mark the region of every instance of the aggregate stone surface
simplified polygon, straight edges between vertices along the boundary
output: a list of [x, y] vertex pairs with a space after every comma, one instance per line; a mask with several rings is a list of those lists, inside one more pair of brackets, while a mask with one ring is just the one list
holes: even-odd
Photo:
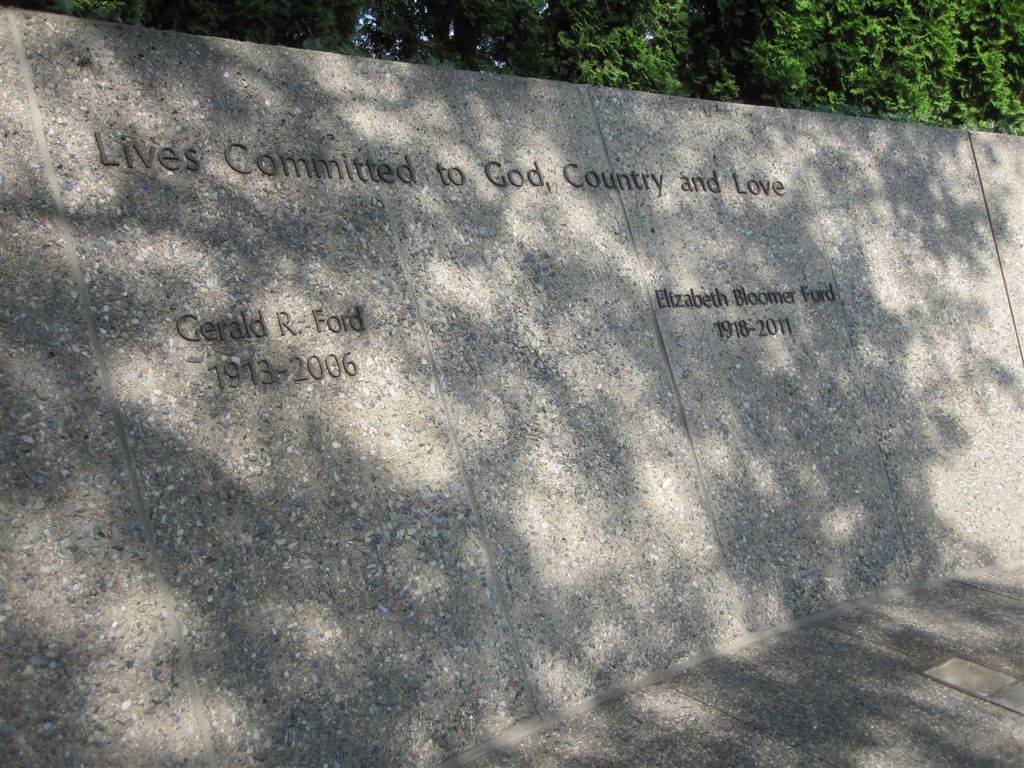
[[1018, 682], [992, 695], [990, 700], [1023, 715], [1024, 715], [1024, 682]]
[[25, 19], [24, 34], [41, 94], [49, 141], [77, 232], [93, 306], [162, 561], [184, 617], [186, 637], [213, 730], [219, 765], [330, 763], [416, 765], [433, 762], [510, 724], [527, 709], [526, 685], [509, 653], [508, 633], [487, 578], [486, 559], [451, 445], [376, 182], [303, 177], [296, 164], [284, 177], [280, 158], [316, 154], [381, 159], [369, 131], [332, 91], [332, 58], [34, 15]]
[[925, 667], [956, 655], [1001, 671], [1024, 679], [1024, 636], [1019, 629], [1024, 626], [1024, 602], [953, 581], [944, 587], [877, 603], [833, 621], [829, 626], [895, 649], [913, 658], [919, 667]]
[[1020, 715], [934, 682], [914, 671], [906, 655], [823, 627], [807, 631], [783, 635], [740, 653], [714, 660], [682, 674], [669, 687], [741, 720], [752, 727], [836, 766], [881, 766], [904, 765], [953, 766], [978, 765], [1007, 766], [1019, 764], [1024, 752], [1024, 730]]
[[968, 576], [960, 579], [965, 583], [1019, 600], [1024, 602], [1024, 563], [1017, 563], [1006, 568], [982, 574]]
[[157, 587], [153, 563], [132, 504], [110, 412], [104, 399], [75, 279], [65, 260], [64, 240], [46, 183], [7, 17], [0, 14], [0, 282], [3, 294], [0, 304], [0, 755], [5, 766], [127, 766], [201, 762], [199, 733], [184, 683], [180, 654], [167, 637], [164, 619], [167, 608]]
[[667, 768], [671, 766], [705, 766], [709, 768], [733, 768], [761, 766], [796, 766], [819, 767], [830, 763], [793, 748], [768, 733], [760, 732], [691, 699], [666, 686], [660, 686], [635, 693], [532, 736], [474, 763], [478, 768], [513, 768], [518, 766], [544, 768], [607, 768], [622, 766], [641, 768]]
[[[1009, 599], [987, 591], [980, 606], [969, 594], [982, 591], [955, 580], [936, 585], [920, 585], [914, 594], [869, 602], [824, 625], [791, 628], [760, 643], [704, 662], [672, 678], [595, 707], [562, 713], [563, 719], [543, 724], [532, 735], [493, 748], [472, 765], [738, 765], [757, 764], [858, 765], [1018, 765], [1024, 740], [1024, 720], [971, 696], [925, 678], [932, 650], [942, 644], [974, 656], [1014, 655], [1019, 633], [1020, 617], [997, 618]], [[951, 675], [961, 685], [1004, 685], [1009, 676], [981, 666], [999, 680]], [[1014, 571], [1009, 567], [985, 572], [988, 580]], [[1013, 689], [1004, 695], [1012, 705]]]
[[836, 277], [844, 287], [843, 299], [866, 396], [883, 451], [897, 511], [918, 578], [1019, 560], [1024, 549], [1024, 463], [1020, 462], [1019, 437], [1024, 431], [1024, 373], [967, 133], [880, 121], [842, 120], [823, 115], [796, 113], [798, 144], [803, 147], [809, 174], [818, 182], [820, 219]]
[[[425, 135], [414, 139], [415, 156], [440, 156], [445, 164], [465, 168], [467, 189], [460, 192], [431, 176], [422, 196], [396, 196], [390, 206], [401, 226], [410, 279], [418, 295], [442, 386], [492, 548], [525, 665], [536, 682], [539, 708], [550, 709], [671, 663], [683, 656], [738, 634], [736, 589], [722, 569], [710, 516], [703, 509], [695, 471], [665, 367], [661, 364], [644, 291], [616, 200], [607, 190], [594, 195], [570, 185], [566, 175], [601, 166], [600, 138], [583, 91], [563, 84], [422, 72], [404, 88], [384, 92]], [[525, 173], [525, 185], [501, 187], [501, 174]], [[393, 128], [378, 117], [382, 133], [391, 141]], [[369, 104], [379, 114], [387, 114], [388, 104]]]
[[592, 91], [614, 169], [623, 175], [647, 164], [665, 171], [663, 195], [647, 195], [619, 182], [680, 395], [730, 571], [744, 591], [743, 621], [755, 630], [905, 580], [908, 575], [906, 552], [893, 511], [880, 452], [866, 405], [841, 302], [843, 288], [830, 268], [816, 218], [814, 190], [786, 113], [650, 95]]
[[[5, 16], [0, 16], [2, 371], [1, 745], [21, 765], [356, 765], [424, 765], [470, 747], [537, 710], [556, 709], [736, 636], [912, 577], [940, 572], [1021, 556], [1021, 375], [964, 141], [935, 132], [936, 170], [907, 152], [918, 130], [824, 123], [783, 113], [275, 49], [18, 12], [58, 182], [141, 490], [142, 518], [133, 505], [127, 471], [35, 144]], [[952, 735], [932, 746], [900, 746], [879, 710], [827, 709], [826, 673], [807, 684], [827, 716], [851, 713], [854, 737], [829, 730], [843, 762], [862, 736], [869, 760], [968, 755], [953, 708], [885, 653], [833, 631], [826, 639], [862, 665], [872, 690], [920, 715], [933, 704]], [[764, 763], [805, 760], [766, 736], [737, 735], [725, 719], [647, 694], [628, 697], [642, 755], [671, 764], [671, 746], [647, 729], [655, 716], [694, 738], [687, 755], [712, 760], [712, 742], [736, 738]], [[657, 289], [794, 290], [787, 311], [655, 308]], [[565, 737], [565, 753], [611, 761], [612, 739], [593, 718]], [[747, 676], [725, 694], [747, 709], [808, 671], [792, 666], [784, 679]], [[964, 728], [982, 737], [982, 757], [1009, 755], [988, 710], [968, 710]], [[717, 171], [722, 193], [684, 191], [683, 178]], [[620, 194], [601, 183], [615, 169], [630, 179]], [[173, 616], [183, 616], [184, 645], [167, 639]], [[883, 616], [862, 624], [878, 640], [890, 632]], [[1019, 585], [998, 577], [985, 588], [1019, 596]], [[778, 728], [800, 743], [794, 723], [780, 715]], [[213, 726], [213, 752], [202, 750], [204, 723]]]
[[974, 154], [983, 183], [993, 230], [999, 250], [1006, 287], [1013, 309], [1019, 338], [1024, 328], [1024, 194], [1020, 181], [1024, 176], [1024, 142], [1018, 137], [984, 133], [971, 133]]

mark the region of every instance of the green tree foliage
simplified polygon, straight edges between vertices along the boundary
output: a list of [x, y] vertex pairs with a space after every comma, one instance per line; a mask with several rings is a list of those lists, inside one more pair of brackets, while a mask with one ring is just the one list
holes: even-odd
[[506, 0], [502, 2], [470, 0], [378, 0], [364, 4], [355, 33], [354, 41], [364, 51], [374, 56], [412, 62], [432, 63], [477, 70], [505, 71], [525, 75], [546, 76], [550, 73], [549, 50], [544, 37], [543, 3], [536, 0]]
[[550, 43], [553, 50], [551, 74], [560, 79], [591, 84], [675, 94], [686, 92], [679, 78], [680, 63], [690, 61], [691, 49], [688, 33], [688, 7], [685, 3], [654, 0], [642, 3], [600, 0], [588, 0], [584, 2], [562, 2], [557, 0], [548, 4], [546, 18]]
[[148, 10], [145, 23], [153, 26], [196, 34], [226, 37], [253, 42], [354, 52], [350, 43], [351, 33], [360, 12], [360, 4], [353, 2], [324, 2], [320, 0], [288, 0], [282, 3], [271, 0], [147, 0]]
[[247, 41], [324, 49], [401, 60], [731, 101], [828, 110], [1024, 134], [1024, 0], [596, 0], [283, 0], [26, 0], [20, 5]]

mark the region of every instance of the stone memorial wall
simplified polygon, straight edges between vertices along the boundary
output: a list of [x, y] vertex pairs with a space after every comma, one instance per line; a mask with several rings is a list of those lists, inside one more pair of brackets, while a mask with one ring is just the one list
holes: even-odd
[[286, 50], [5, 10], [0, 15], [0, 282], [2, 743], [13, 765], [420, 765], [437, 763], [533, 715], [556, 711], [742, 635], [898, 584], [1022, 558], [1024, 371], [1019, 328], [1024, 305], [1024, 139], [682, 99]]

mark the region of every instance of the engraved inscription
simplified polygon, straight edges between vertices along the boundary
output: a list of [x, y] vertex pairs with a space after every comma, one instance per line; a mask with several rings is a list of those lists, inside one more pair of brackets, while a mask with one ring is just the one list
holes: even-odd
[[[797, 290], [787, 289], [768, 289], [752, 290], [742, 286], [729, 289], [725, 291], [717, 287], [696, 289], [690, 288], [684, 292], [677, 292], [664, 288], [655, 291], [655, 298], [658, 309], [714, 309], [731, 307], [750, 308], [827, 303], [835, 302], [837, 298], [834, 285], [830, 283], [824, 286], [814, 287], [802, 285]], [[750, 338], [786, 337], [794, 334], [793, 322], [786, 315], [766, 318], [746, 317], [735, 319], [716, 320], [712, 326], [722, 341]]]
[[[343, 334], [361, 334], [367, 330], [362, 307], [357, 305], [350, 312], [318, 307], [302, 311], [241, 308], [229, 316], [215, 319], [206, 319], [193, 312], [184, 312], [176, 318], [174, 326], [179, 337], [193, 343], [218, 342], [228, 345], [233, 341], [291, 339], [307, 332], [316, 335], [339, 336]], [[257, 388], [287, 384], [340, 380], [357, 375], [359, 368], [350, 351], [336, 350], [299, 355], [293, 353], [276, 359], [250, 354], [247, 360], [222, 348], [220, 361], [206, 367], [220, 390], [231, 389], [248, 384]], [[189, 357], [189, 362], [203, 362], [201, 357]]]
[[342, 151], [334, 145], [336, 137], [331, 133], [303, 149], [253, 145], [250, 140], [221, 139], [221, 149], [212, 156], [202, 154], [195, 140], [172, 145], [122, 133], [109, 134], [93, 131], [100, 167], [142, 172], [206, 171], [213, 164], [221, 164], [239, 179], [251, 182], [260, 179], [283, 183], [315, 183], [370, 187], [377, 184], [415, 189], [436, 179], [442, 189], [472, 191], [488, 185], [510, 193], [520, 189], [547, 193], [558, 187], [583, 193], [634, 193], [659, 198], [671, 196], [676, 189], [692, 199], [693, 193], [728, 194], [743, 200], [767, 201], [784, 197], [790, 191], [784, 180], [737, 168], [712, 168], [698, 175], [691, 172], [698, 169], [593, 167], [566, 157], [546, 167], [537, 159], [485, 158], [467, 170], [441, 158], [421, 158], [419, 162], [404, 150], [394, 149], [377, 158], [351, 149]]
[[287, 366], [276, 367], [268, 358], [258, 358], [244, 361], [232, 359], [209, 366], [207, 370], [214, 371], [219, 389], [234, 387], [251, 382], [252, 386], [261, 386], [336, 379], [357, 374], [358, 368], [350, 353], [346, 352], [339, 355], [332, 353], [324, 355], [294, 356], [290, 357]]
[[719, 338], [723, 340], [745, 338], [752, 336], [761, 337], [793, 334], [790, 318], [785, 317], [780, 318], [727, 320], [716, 322], [714, 325], [718, 332]]

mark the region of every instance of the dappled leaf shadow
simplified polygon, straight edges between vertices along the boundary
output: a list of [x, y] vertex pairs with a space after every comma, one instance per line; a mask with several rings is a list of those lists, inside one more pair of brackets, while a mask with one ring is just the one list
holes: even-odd
[[[556, 709], [737, 636], [903, 580], [1005, 558], [990, 533], [1015, 496], [987, 508], [983, 535], [958, 522], [982, 497], [951, 498], [980, 457], [1013, 488], [1010, 433], [1021, 420], [1021, 374], [1003, 341], [1011, 333], [993, 296], [998, 287], [973, 188], [912, 184], [922, 165], [899, 152], [910, 130], [814, 119], [753, 132], [742, 108], [664, 131], [654, 123], [659, 108], [700, 113], [701, 103], [660, 101], [647, 120], [617, 126], [601, 105], [610, 95], [564, 85], [406, 67], [22, 14], [20, 20], [102, 347], [155, 541], [146, 553], [167, 576], [202, 700], [188, 702], [192, 717], [211, 726], [218, 764], [420, 765], [437, 762], [536, 712]], [[666, 279], [679, 288], [734, 279], [788, 284], [807, 275], [835, 279], [842, 300], [791, 347], [745, 347], [737, 375], [714, 352], [681, 343], [687, 329], [653, 310], [649, 291]], [[644, 150], [676, 142], [758, 171], [782, 170], [805, 185], [780, 222], [779, 209], [634, 198], [573, 190], [558, 177], [563, 162], [606, 168], [631, 154], [674, 173], [689, 149], [674, 157]], [[321, 306], [344, 312], [362, 306], [369, 330], [336, 338], [316, 335], [196, 344], [175, 335], [175, 317], [228, 318], [244, 307], [299, 315]], [[220, 157], [231, 141], [257, 152], [410, 159], [420, 176], [413, 186], [236, 174]], [[361, 370], [353, 379], [219, 389], [210, 365], [350, 351]], [[115, 145], [122, 140], [197, 148], [200, 173], [100, 167], [93, 132]], [[15, 363], [45, 351], [44, 312], [24, 306], [5, 298], [5, 354]], [[76, 475], [125, 483], [113, 444], [98, 450], [77, 441], [64, 458]], [[481, 177], [486, 161], [543, 169], [552, 188], [499, 189]], [[31, 377], [5, 380], [5, 419], [43, 408]], [[926, 284], [931, 299], [907, 312], [874, 278], [882, 267], [898, 270], [901, 290]], [[931, 168], [963, 171], [961, 137], [934, 133]], [[829, 422], [821, 437], [778, 435], [795, 422], [786, 406]], [[59, 753], [27, 731], [24, 745], [12, 747], [27, 766]], [[811, 192], [862, 177], [867, 166], [874, 183], [817, 201]], [[433, 169], [436, 162], [465, 169], [466, 187], [445, 187]], [[79, 309], [54, 292], [45, 308], [81, 325]], [[859, 130], [871, 135], [870, 151], [847, 162], [838, 149], [856, 142]], [[30, 222], [38, 200], [5, 199], [10, 216]], [[10, 666], [40, 641], [21, 623]], [[933, 331], [945, 307], [955, 307], [960, 336]], [[73, 486], [61, 485], [44, 502], [59, 518]], [[4, 703], [7, 722], [19, 723], [28, 703], [16, 695]], [[78, 647], [78, 669], [101, 663], [104, 649]], [[177, 753], [154, 741], [146, 760], [162, 765]], [[30, 474], [53, 460], [28, 453], [17, 460]], [[744, 260], [747, 243], [770, 249], [775, 259]], [[793, 141], [820, 142], [817, 155], [792, 152]], [[938, 343], [954, 355], [921, 368]], [[64, 375], [53, 385], [70, 397], [80, 384]], [[891, 173], [872, 164], [880, 157], [906, 163]], [[114, 512], [132, 521], [125, 488]], [[98, 393], [93, 408], [105, 424], [112, 419]], [[994, 422], [992, 438], [979, 438], [979, 418]], [[96, 370], [80, 360], [69, 367], [93, 378]], [[982, 286], [973, 298], [956, 293], [959, 285]], [[655, 97], [617, 95], [632, 106]], [[936, 381], [951, 389], [935, 402]], [[713, 239], [723, 252], [705, 259]]]

